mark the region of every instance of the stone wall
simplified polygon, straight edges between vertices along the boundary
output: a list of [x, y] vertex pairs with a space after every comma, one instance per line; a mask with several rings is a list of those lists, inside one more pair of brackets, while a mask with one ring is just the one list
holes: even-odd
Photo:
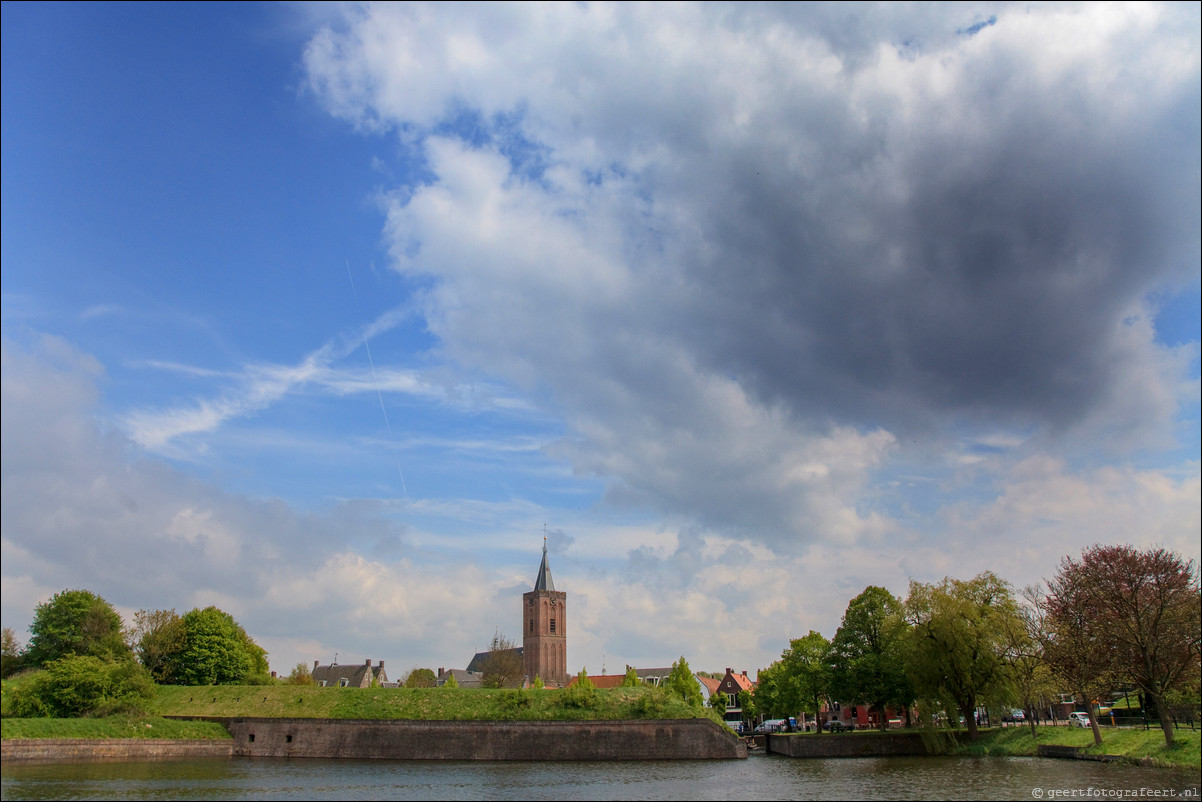
[[29, 761], [100, 760], [115, 759], [124, 760], [187, 759], [199, 757], [230, 757], [233, 753], [233, 740], [214, 740], [146, 739], [128, 738], [124, 739], [38, 739], [4, 740], [0, 745], [0, 758], [4, 761], [14, 760]]
[[433, 760], [649, 760], [746, 758], [748, 752], [742, 741], [713, 722], [701, 719], [681, 720], [550, 722], [348, 720], [241, 718], [228, 721], [235, 756], [276, 757], [367, 758]]
[[919, 732], [893, 732], [889, 733], [833, 733], [792, 735], [788, 734], [771, 734], [767, 736], [767, 750], [773, 753], [803, 758], [830, 758], [926, 755], [930, 754]]

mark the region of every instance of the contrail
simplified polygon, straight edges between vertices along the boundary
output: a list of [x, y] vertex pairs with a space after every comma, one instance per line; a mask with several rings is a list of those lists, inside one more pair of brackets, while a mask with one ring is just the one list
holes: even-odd
[[[390, 440], [393, 444], [394, 456], [400, 451], [392, 430], [376, 372], [367, 337], [365, 332], [362, 336], [379, 401]], [[395, 456], [395, 463], [402, 487], [404, 497], [407, 498], [407, 490], [402, 468], [399, 460], [399, 456]], [[357, 311], [359, 311], [357, 295], [351, 270], [349, 266], [349, 259], [344, 257]]]

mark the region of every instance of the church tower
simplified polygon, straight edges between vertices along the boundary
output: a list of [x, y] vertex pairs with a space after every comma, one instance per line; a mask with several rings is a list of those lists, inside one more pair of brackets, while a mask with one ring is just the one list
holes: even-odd
[[566, 617], [566, 592], [555, 590], [548, 564], [546, 538], [544, 537], [542, 560], [533, 589], [523, 595], [523, 656], [525, 673], [528, 682], [533, 683], [536, 677], [540, 678], [546, 687], [565, 687], [568, 680], [566, 661], [567, 622]]

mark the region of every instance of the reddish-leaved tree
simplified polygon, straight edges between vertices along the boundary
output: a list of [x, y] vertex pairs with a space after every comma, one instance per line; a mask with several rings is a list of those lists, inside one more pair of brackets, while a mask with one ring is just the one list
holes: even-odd
[[[1169, 695], [1197, 672], [1202, 644], [1202, 604], [1196, 563], [1160, 547], [1141, 551], [1129, 545], [1111, 546], [1096, 545], [1084, 552], [1079, 562], [1066, 558], [1062, 563], [1059, 577], [1072, 585], [1074, 595], [1080, 594], [1080, 605], [1094, 621], [1088, 627], [1095, 633], [1105, 635], [1113, 645], [1114, 668], [1117, 674], [1133, 683], [1157, 706], [1166, 743], [1173, 744], [1173, 729], [1169, 714]], [[1098, 645], [1090, 637], [1090, 649]]]

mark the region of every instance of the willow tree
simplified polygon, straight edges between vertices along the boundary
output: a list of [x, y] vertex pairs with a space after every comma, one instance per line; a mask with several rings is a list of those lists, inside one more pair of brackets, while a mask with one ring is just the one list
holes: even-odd
[[917, 696], [942, 705], [945, 710], [958, 711], [965, 721], [971, 741], [978, 737], [976, 710], [982, 704], [997, 706], [1011, 703], [1013, 695], [1007, 652], [1007, 634], [1017, 626], [1019, 610], [1010, 585], [991, 572], [984, 572], [969, 581], [946, 578], [937, 584], [911, 583], [904, 610], [910, 627], [906, 639], [906, 666]]

